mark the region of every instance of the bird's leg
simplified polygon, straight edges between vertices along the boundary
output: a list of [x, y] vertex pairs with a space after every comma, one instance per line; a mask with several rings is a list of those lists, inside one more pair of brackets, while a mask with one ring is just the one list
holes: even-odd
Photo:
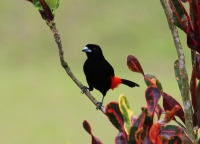
[[82, 89], [81, 93], [83, 94], [86, 93], [87, 90], [89, 90], [89, 88], [85, 86], [84, 86], [80, 89]]
[[96, 105], [98, 106], [96, 108], [97, 110], [101, 108], [103, 104], [104, 96], [102, 97], [102, 101], [97, 103]]

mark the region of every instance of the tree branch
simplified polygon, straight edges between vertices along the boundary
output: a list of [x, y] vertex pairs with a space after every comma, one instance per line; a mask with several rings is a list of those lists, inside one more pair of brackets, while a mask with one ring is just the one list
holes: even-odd
[[171, 31], [173, 38], [174, 42], [177, 52], [179, 62], [180, 66], [180, 72], [182, 80], [182, 89], [181, 94], [184, 108], [185, 118], [185, 123], [187, 131], [188, 136], [189, 136], [192, 141], [195, 141], [195, 135], [193, 129], [193, 122], [192, 105], [191, 105], [189, 89], [188, 76], [185, 63], [185, 59], [184, 54], [180, 40], [178, 33], [178, 31], [176, 27], [172, 24], [170, 20], [171, 12], [171, 11], [168, 4], [167, 0], [160, 0], [160, 1], [162, 5], [166, 16], [168, 21], [169, 27]]
[[[67, 63], [64, 59], [64, 52], [62, 48], [62, 42], [60, 36], [60, 35], [57, 28], [56, 29], [56, 25], [54, 21], [49, 21], [51, 22], [46, 21], [47, 24], [50, 28], [54, 35], [55, 40], [58, 46], [60, 61], [62, 66], [65, 70], [66, 72], [69, 76], [76, 84], [82, 91], [83, 86], [84, 86], [74, 75], [70, 69], [69, 65]], [[86, 91], [85, 94], [93, 103], [94, 104], [97, 106], [98, 101], [91, 95], [89, 91]], [[106, 109], [102, 106], [100, 109], [104, 114], [106, 113], [105, 110]]]

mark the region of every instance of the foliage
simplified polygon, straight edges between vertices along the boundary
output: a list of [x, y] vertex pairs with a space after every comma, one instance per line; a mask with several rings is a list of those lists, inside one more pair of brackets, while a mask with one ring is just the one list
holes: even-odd
[[[118, 120], [120, 115], [122, 114], [124, 119], [120, 119], [121, 129], [122, 127], [122, 133], [128, 137], [126, 142], [121, 142], [126, 144], [145, 143], [152, 143], [156, 144], [165, 143], [186, 143], [188, 144], [193, 142], [188, 138], [184, 127], [181, 123], [176, 120], [175, 116], [179, 117], [185, 124], [185, 119], [183, 110], [180, 104], [171, 96], [163, 91], [163, 88], [160, 81], [154, 76], [149, 74], [145, 74], [139, 62], [135, 56], [129, 55], [127, 59], [127, 65], [131, 71], [141, 73], [144, 77], [145, 82], [148, 86], [145, 93], [147, 107], [143, 107], [141, 115], [131, 124], [128, 132], [127, 117], [130, 117], [127, 112], [120, 110], [121, 114], [116, 115], [115, 114], [115, 118], [109, 118], [113, 125], [119, 124]], [[191, 78], [190, 83], [190, 89], [192, 101], [193, 111], [193, 123], [196, 130], [195, 134], [198, 135], [198, 130], [200, 126], [200, 81], [197, 86], [197, 80], [200, 80], [200, 55], [195, 53], [197, 52], [200, 53], [200, 25], [199, 27], [200, 19], [200, 5], [198, 1], [186, 0], [183, 1], [179, 0], [169, 0], [170, 7], [172, 11], [171, 22], [182, 30], [187, 34], [187, 42], [188, 46], [191, 50], [192, 56], [192, 63], [193, 69]], [[180, 68], [181, 64], [177, 59], [174, 64], [175, 77], [177, 81], [179, 87], [180, 93], [182, 90], [182, 80], [180, 72]], [[188, 2], [190, 7], [190, 16], [188, 15], [186, 10], [183, 5], [182, 2]], [[162, 95], [163, 101], [163, 105], [164, 111], [157, 103]], [[176, 121], [180, 126], [170, 125], [165, 125], [172, 120]], [[156, 122], [153, 121], [154, 117], [154, 113], [156, 113], [158, 117], [158, 121]], [[165, 113], [165, 116], [163, 120], [159, 120], [161, 115]], [[112, 112], [114, 117], [115, 110], [113, 108]], [[129, 108], [129, 105], [127, 100], [127, 104]], [[106, 106], [109, 107], [110, 103]], [[132, 117], [135, 118], [133, 114]]]
[[[141, 73], [144, 77], [144, 80], [147, 85], [147, 88], [145, 92], [145, 96], [147, 104], [147, 106], [141, 108], [142, 110], [141, 114], [137, 118], [133, 113], [132, 109], [130, 108], [129, 103], [127, 99], [124, 95], [120, 95], [118, 102], [111, 102], [107, 104], [106, 109], [106, 114], [110, 121], [119, 132], [118, 133], [115, 139], [115, 144], [125, 144], [146, 143], [150, 144], [153, 143], [157, 144], [164, 143], [192, 143], [186, 134], [184, 126], [179, 123], [178, 122], [179, 126], [173, 125], [165, 125], [172, 120], [177, 122], [175, 116], [179, 117], [184, 124], [185, 119], [183, 110], [181, 106], [173, 97], [168, 94], [164, 92], [160, 81], [154, 76], [149, 74], [144, 74], [143, 70], [139, 62], [135, 56], [129, 55], [127, 58], [127, 64], [130, 70]], [[159, 99], [163, 97], [163, 105], [164, 111], [158, 103]], [[155, 113], [157, 116], [157, 122], [153, 122]], [[161, 114], [165, 115], [164, 119], [160, 120]], [[120, 142], [116, 141], [120, 139]]]
[[[193, 111], [194, 109], [193, 116], [193, 120], [194, 126], [196, 129], [196, 133], [198, 136], [198, 129], [200, 126], [200, 116], [199, 118], [200, 110], [200, 103], [199, 82], [200, 76], [199, 63], [200, 55], [196, 53], [196, 52], [200, 53], [200, 29], [199, 25], [200, 21], [200, 5], [198, 1], [186, 0], [182, 2], [187, 2], [189, 5], [190, 17], [188, 14], [184, 6], [180, 0], [169, 0], [171, 10], [172, 10], [171, 20], [174, 25], [175, 25], [185, 32], [187, 36], [187, 44], [190, 49], [191, 49], [192, 59], [192, 65], [193, 69], [191, 78], [190, 83], [190, 89], [192, 101]], [[177, 60], [176, 62], [175, 60], [175, 68], [176, 78], [178, 82], [180, 90], [181, 92], [180, 84], [182, 81], [180, 77], [179, 76], [178, 68], [180, 65]], [[197, 85], [198, 82], [198, 87]]]
[[[59, 7], [59, 0], [45, 0], [44, 2], [48, 5], [51, 10], [53, 11]], [[32, 3], [33, 3], [33, 4], [36, 8], [40, 10], [44, 10], [42, 5], [42, 1], [40, 0], [26, 0], [29, 1]]]
[[[164, 143], [168, 144], [175, 143], [185, 143], [189, 144], [193, 142], [190, 139], [187, 135], [185, 127], [184, 128], [185, 118], [183, 109], [181, 106], [173, 97], [165, 92], [161, 83], [154, 75], [144, 73], [143, 69], [138, 60], [135, 56], [129, 55], [127, 58], [127, 66], [131, 71], [139, 73], [143, 75], [147, 87], [145, 92], [145, 96], [147, 105], [141, 108], [142, 112], [138, 117], [134, 115], [133, 111], [131, 108], [127, 99], [124, 95], [120, 95], [118, 102], [111, 102], [107, 104], [105, 109], [106, 115], [111, 123], [119, 131], [115, 139], [115, 144], [138, 144], [142, 143], [149, 144], [159, 144]], [[190, 89], [192, 101], [193, 111], [193, 123], [196, 129], [195, 135], [198, 135], [198, 129], [200, 126], [200, 82], [197, 86], [197, 79], [200, 80], [200, 55], [195, 52], [200, 53], [200, 29], [199, 25], [200, 21], [200, 5], [197, 0], [168, 0], [172, 11], [171, 18], [171, 22], [185, 32], [187, 36], [187, 42], [188, 46], [191, 50], [192, 56], [192, 63], [193, 69], [190, 84]], [[51, 23], [54, 19], [55, 9], [57, 9], [59, 5], [59, 0], [27, 0], [30, 2], [38, 9], [43, 19], [48, 23], [50, 27], [53, 27], [55, 23]], [[182, 65], [177, 59], [174, 64], [175, 76], [181, 92], [183, 88], [180, 68]], [[85, 120], [83, 124], [84, 129], [91, 135], [91, 144], [103, 144], [100, 140], [92, 134], [92, 130], [89, 123]], [[190, 17], [187, 13], [182, 3], [183, 2], [188, 2], [190, 9]], [[171, 120], [175, 121], [180, 126], [174, 125], [167, 125]], [[163, 103], [163, 108], [157, 103], [162, 97]], [[182, 124], [176, 120], [176, 117], [179, 117], [183, 124]], [[157, 116], [157, 121], [154, 120], [155, 113]], [[161, 114], [165, 115], [163, 119], [161, 119]]]

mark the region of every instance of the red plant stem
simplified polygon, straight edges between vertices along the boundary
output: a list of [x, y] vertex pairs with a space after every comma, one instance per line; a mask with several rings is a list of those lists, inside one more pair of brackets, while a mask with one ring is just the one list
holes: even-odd
[[195, 93], [194, 96], [196, 96], [196, 100], [194, 97], [194, 102], [192, 97], [193, 104], [194, 114], [195, 115], [194, 118], [197, 119], [197, 125], [195, 129], [196, 129], [196, 135], [198, 135], [198, 114], [197, 116], [198, 112], [197, 114], [198, 110], [198, 106], [197, 108], [198, 101], [197, 88], [196, 72], [196, 52], [197, 51], [193, 50], [193, 71], [195, 75], [194, 78], [195, 76], [193, 83], [194, 88], [195, 86], [195, 91], [194, 89]]

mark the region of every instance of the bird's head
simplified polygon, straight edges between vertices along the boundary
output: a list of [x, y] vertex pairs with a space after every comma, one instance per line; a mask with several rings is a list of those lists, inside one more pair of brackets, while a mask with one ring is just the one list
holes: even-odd
[[86, 52], [87, 57], [90, 58], [96, 58], [94, 59], [99, 58], [103, 58], [104, 57], [101, 49], [100, 46], [99, 46], [95, 44], [87, 44], [82, 50], [82, 52]]

